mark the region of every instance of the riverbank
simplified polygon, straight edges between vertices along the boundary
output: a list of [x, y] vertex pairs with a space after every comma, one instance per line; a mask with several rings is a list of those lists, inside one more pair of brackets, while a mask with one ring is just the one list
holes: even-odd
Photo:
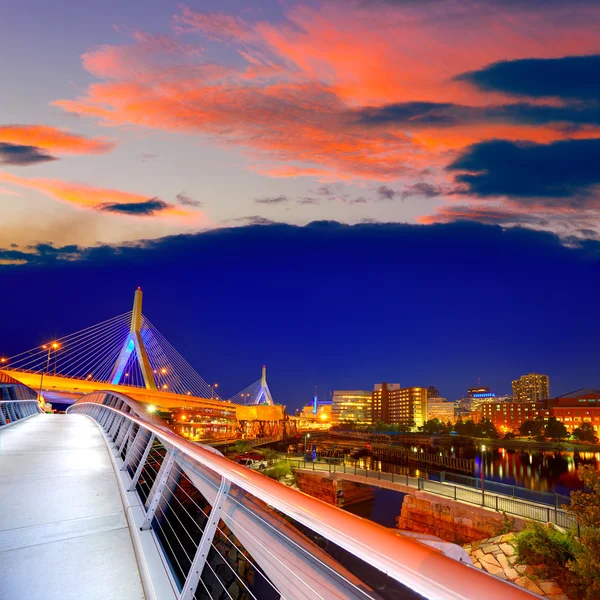
[[571, 441], [561, 442], [544, 442], [522, 438], [508, 440], [502, 439], [480, 438], [472, 438], [475, 443], [482, 444], [495, 448], [518, 449], [549, 451], [554, 450], [572, 452], [576, 451], [581, 452], [600, 452], [600, 444], [593, 444], [579, 443]]

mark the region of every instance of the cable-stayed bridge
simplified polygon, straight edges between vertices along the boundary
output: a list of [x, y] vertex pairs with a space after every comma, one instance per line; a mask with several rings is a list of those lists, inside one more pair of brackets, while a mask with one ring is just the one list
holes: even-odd
[[[275, 404], [266, 380], [266, 369], [263, 365], [261, 378], [231, 398], [226, 400], [219, 396], [217, 385], [209, 385], [157, 329], [142, 312], [142, 290], [135, 290], [133, 310], [8, 358], [0, 358], [0, 367], [3, 372], [35, 390], [47, 402], [73, 403], [81, 396], [101, 390], [119, 393], [144, 404], [154, 410], [180, 413], [186, 421], [185, 428], [194, 430], [193, 423], [226, 422], [227, 427], [219, 427], [220, 438], [242, 433], [243, 437], [281, 436], [294, 430], [297, 422], [285, 416], [284, 407]], [[196, 420], [187, 418], [191, 413]]]

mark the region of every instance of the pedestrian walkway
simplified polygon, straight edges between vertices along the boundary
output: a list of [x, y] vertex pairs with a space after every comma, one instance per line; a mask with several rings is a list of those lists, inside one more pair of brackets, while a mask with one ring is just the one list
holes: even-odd
[[0, 563], [3, 569], [0, 584], [0, 598], [19, 600], [141, 600], [145, 597], [115, 474], [103, 435], [93, 421], [82, 415], [53, 415], [39, 414], [0, 431]]

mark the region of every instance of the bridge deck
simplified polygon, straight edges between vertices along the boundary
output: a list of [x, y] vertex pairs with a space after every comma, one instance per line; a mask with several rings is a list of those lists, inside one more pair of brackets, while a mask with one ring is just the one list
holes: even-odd
[[0, 585], [0, 597], [24, 600], [81, 600], [143, 600], [144, 594], [116, 478], [103, 436], [92, 421], [81, 415], [38, 415], [0, 431], [0, 563], [3, 567]]

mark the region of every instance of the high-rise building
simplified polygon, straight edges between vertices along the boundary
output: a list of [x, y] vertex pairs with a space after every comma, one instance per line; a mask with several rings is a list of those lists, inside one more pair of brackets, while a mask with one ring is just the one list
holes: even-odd
[[384, 382], [379, 384], [375, 384], [372, 394], [372, 423], [375, 423], [379, 421], [386, 423], [392, 423], [390, 411], [390, 393], [395, 392], [400, 389], [400, 383], [388, 383]]
[[344, 422], [351, 422], [357, 425], [370, 425], [372, 422], [372, 395], [371, 391], [357, 390], [335, 390], [333, 394], [333, 399], [331, 407], [331, 419], [333, 423], [340, 424], [344, 424]]
[[489, 387], [483, 386], [479, 386], [468, 388], [468, 397], [475, 398], [489, 397], [494, 396]]
[[393, 424], [409, 424], [414, 423], [414, 427], [420, 427], [427, 419], [427, 387], [411, 387], [403, 388], [398, 384], [385, 383], [375, 384], [372, 396], [372, 415], [373, 423], [380, 421]]
[[513, 396], [514, 402], [535, 402], [549, 398], [549, 376], [541, 374], [532, 373], [530, 374], [521, 376], [518, 380], [514, 380], [512, 383]]
[[455, 415], [454, 402], [448, 401], [444, 398], [436, 397], [430, 397], [427, 401], [427, 420], [437, 419], [441, 422], [445, 423], [449, 422], [453, 424], [456, 420]]

